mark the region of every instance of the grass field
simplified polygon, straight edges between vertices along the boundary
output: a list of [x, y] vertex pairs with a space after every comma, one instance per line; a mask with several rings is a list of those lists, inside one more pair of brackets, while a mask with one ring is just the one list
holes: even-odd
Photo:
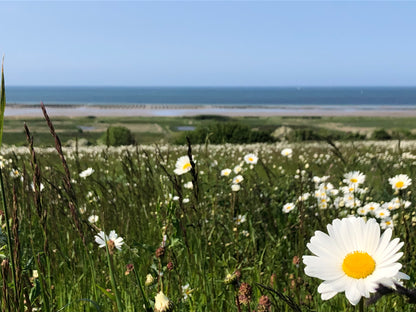
[[[267, 311], [258, 306], [259, 299], [268, 297], [271, 304], [270, 311], [352, 311], [360, 309], [371, 311], [414, 311], [402, 296], [390, 295], [371, 306], [353, 307], [342, 293], [324, 302], [316, 291], [321, 280], [306, 275], [302, 256], [311, 254], [306, 245], [317, 229], [326, 232], [326, 226], [336, 218], [359, 214], [359, 209], [369, 203], [391, 203], [389, 219], [378, 218], [376, 222], [393, 229], [393, 236], [404, 242], [403, 255], [399, 261], [411, 279], [405, 286], [412, 289], [415, 275], [414, 214], [414, 184], [410, 185], [405, 191], [395, 192], [387, 180], [399, 173], [414, 177], [416, 166], [416, 145], [412, 142], [382, 142], [343, 142], [334, 146], [324, 143], [232, 145], [192, 145], [192, 156], [196, 161], [195, 169], [178, 176], [174, 171], [177, 159], [190, 153], [187, 146], [160, 145], [154, 146], [63, 148], [64, 163], [55, 148], [29, 150], [29, 146], [2, 148], [2, 171], [9, 217], [12, 249], [8, 249], [5, 219], [2, 219], [2, 257], [9, 260], [2, 264], [3, 291], [1, 304], [5, 310], [80, 311], [140, 311], [157, 309], [154, 305], [155, 295], [161, 291], [168, 297], [175, 311]], [[124, 241], [119, 250], [109, 243], [100, 249], [94, 238], [102, 230], [108, 235], [113, 229]], [[345, 189], [344, 174], [357, 169], [365, 175], [365, 181], [351, 192]], [[29, 120], [28, 127], [35, 132], [34, 141], [45, 140], [46, 145], [54, 145], [54, 138], [42, 126]], [[62, 123], [69, 130], [75, 123], [93, 127], [95, 121], [53, 120], [59, 136]], [[238, 297], [238, 288], [246, 283], [251, 286], [252, 292], [246, 299]], [[252, 152], [258, 157], [257, 163], [246, 163], [243, 157]], [[164, 129], [172, 127], [173, 121], [162, 120], [157, 124]], [[294, 150], [290, 158], [281, 154], [285, 147]], [[226, 167], [232, 170], [228, 177], [220, 174]], [[283, 206], [289, 203], [296, 207], [291, 211]], [[365, 218], [376, 218], [371, 212], [366, 212]], [[10, 121], [6, 120], [5, 139]], [[240, 183], [232, 183], [239, 174]], [[10, 252], [14, 255], [12, 268]], [[352, 196], [352, 202], [345, 199]]]

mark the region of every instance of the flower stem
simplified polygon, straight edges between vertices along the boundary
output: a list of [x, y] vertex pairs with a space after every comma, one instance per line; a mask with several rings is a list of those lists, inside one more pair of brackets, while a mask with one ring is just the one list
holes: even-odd
[[116, 299], [116, 301], [118, 312], [122, 312], [124, 311], [120, 296], [115, 279], [113, 270], [113, 266], [109, 249], [107, 243], [106, 244], [106, 252], [108, 265], [109, 269], [111, 283], [113, 290], [114, 288], [114, 292]]

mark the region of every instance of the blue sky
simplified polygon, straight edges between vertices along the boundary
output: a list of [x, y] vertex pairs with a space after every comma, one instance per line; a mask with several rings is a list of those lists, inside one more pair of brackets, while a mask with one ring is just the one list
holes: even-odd
[[0, 53], [5, 55], [6, 84], [10, 85], [165, 86], [354, 86], [416, 85], [416, 2], [344, 2], [340, 1], [326, 2], [307, 1], [303, 2], [218, 1], [114, 2], [45, 2], [32, 1], [28, 2], [0, 2]]

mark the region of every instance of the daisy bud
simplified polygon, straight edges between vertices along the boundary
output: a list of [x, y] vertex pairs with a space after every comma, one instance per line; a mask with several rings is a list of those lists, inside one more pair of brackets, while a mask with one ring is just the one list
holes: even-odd
[[155, 280], [151, 274], [147, 274], [145, 282], [145, 286], [151, 286], [154, 282]]

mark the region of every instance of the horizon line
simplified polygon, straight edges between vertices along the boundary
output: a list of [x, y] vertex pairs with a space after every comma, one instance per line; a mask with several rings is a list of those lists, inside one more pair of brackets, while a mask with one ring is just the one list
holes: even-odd
[[43, 87], [57, 87], [55, 88], [64, 87], [89, 88], [293, 88], [297, 89], [308, 88], [415, 88], [416, 85], [387, 85], [383, 84], [377, 85], [314, 85], [71, 85], [6, 85], [6, 91], [8, 87], [16, 88], [14, 87], [32, 87], [36, 88]]

